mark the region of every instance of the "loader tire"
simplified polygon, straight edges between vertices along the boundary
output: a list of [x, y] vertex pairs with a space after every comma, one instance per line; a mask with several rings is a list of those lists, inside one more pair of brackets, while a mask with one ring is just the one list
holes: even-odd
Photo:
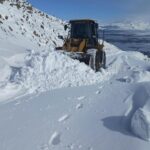
[[104, 68], [105, 70], [106, 64], [106, 55], [104, 51], [97, 51], [95, 55], [91, 55], [90, 58], [89, 62], [89, 66], [96, 72], [100, 71], [100, 68]]
[[100, 65], [101, 63], [100, 67], [105, 69], [106, 67], [106, 53], [104, 51], [100, 51], [100, 55], [99, 53], [100, 57]]

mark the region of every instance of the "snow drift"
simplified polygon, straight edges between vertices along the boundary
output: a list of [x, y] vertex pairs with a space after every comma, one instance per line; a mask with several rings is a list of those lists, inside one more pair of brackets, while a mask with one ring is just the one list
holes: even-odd
[[150, 113], [149, 109], [148, 111], [144, 109], [141, 109], [141, 108], [137, 110], [133, 116], [131, 122], [131, 128], [134, 134], [145, 140], [150, 141], [150, 116], [149, 118], [150, 114]]
[[[39, 92], [60, 88], [65, 87], [69, 87], [80, 86], [89, 85], [102, 82], [103, 81], [108, 80], [111, 76], [117, 72], [117, 68], [115, 69], [111, 68], [104, 70], [102, 68], [102, 72], [95, 73], [91, 68], [83, 63], [81, 63], [77, 60], [74, 60], [63, 54], [59, 52], [54, 51], [54, 50], [49, 51], [35, 52], [37, 51], [28, 50], [25, 54], [21, 54], [13, 56], [9, 58], [4, 58], [6, 64], [5, 68], [0, 71], [5, 73], [0, 79], [0, 86], [3, 91], [6, 87], [6, 89], [11, 86], [14, 85], [21, 89], [27, 93]], [[113, 47], [112, 48], [114, 47], [108, 44], [107, 44], [109, 48]], [[117, 47], [116, 50], [117, 52]]]
[[132, 117], [131, 120], [131, 129], [135, 135], [136, 135], [145, 140], [150, 140], [150, 89], [149, 91], [150, 86], [146, 85], [147, 86], [142, 86], [138, 88], [138, 89], [135, 93], [133, 97], [133, 106], [132, 111], [134, 112]]

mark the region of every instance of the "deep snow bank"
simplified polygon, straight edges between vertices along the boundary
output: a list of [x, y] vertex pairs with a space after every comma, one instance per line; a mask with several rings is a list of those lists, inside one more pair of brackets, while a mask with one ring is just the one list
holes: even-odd
[[19, 62], [15, 60], [18, 57], [11, 57], [10, 59], [6, 59], [7, 62], [8, 60], [9, 66], [9, 70], [6, 78], [6, 74], [5, 76], [5, 81], [2, 82], [6, 84], [10, 83], [17, 84], [30, 91], [30, 93], [34, 92], [35, 91], [42, 91], [64, 87], [87, 85], [98, 83], [107, 78], [109, 74], [109, 72], [105, 71], [102, 73], [95, 73], [91, 68], [80, 62], [76, 60], [73, 60], [67, 56], [64, 55], [58, 52], [53, 51], [49, 52], [38, 53], [34, 51], [28, 51], [28, 55], [24, 55], [24, 62], [17, 63]]
[[[19, 95], [45, 91], [64, 87], [68, 87], [81, 86], [95, 84], [108, 80], [112, 77], [119, 72], [125, 72], [128, 76], [128, 73], [124, 70], [129, 69], [131, 76], [126, 78], [131, 82], [137, 82], [139, 73], [142, 69], [136, 69], [130, 66], [135, 66], [135, 62], [139, 63], [139, 59], [142, 63], [145, 58], [142, 54], [134, 52], [135, 53], [127, 53], [120, 50], [116, 47], [108, 43], [105, 43], [105, 48], [107, 59], [107, 64], [108, 68], [100, 72], [96, 73], [89, 67], [83, 63], [81, 63], [77, 60], [73, 60], [67, 56], [59, 52], [54, 51], [53, 49], [48, 51], [47, 50], [41, 51], [27, 50], [26, 53], [17, 54], [9, 58], [3, 57], [3, 61], [4, 67], [0, 69], [0, 73], [3, 75], [0, 78], [0, 95], [1, 101], [12, 98], [13, 93], [17, 94], [19, 90], [20, 91]], [[149, 72], [147, 76], [144, 75], [145, 79], [139, 82], [142, 82], [148, 80]], [[131, 59], [133, 64], [129, 64], [131, 61]], [[121, 78], [117, 80], [125, 80]], [[137, 77], [135, 81], [135, 76]], [[134, 73], [133, 70], [134, 69]], [[143, 75], [142, 76], [143, 79]]]
[[[18, 54], [8, 58], [4, 57], [3, 58], [5, 66], [4, 68], [0, 69], [0, 72], [4, 74], [0, 78], [0, 87], [1, 93], [0, 95], [1, 101], [8, 99], [8, 93], [14, 91], [15, 88], [17, 92], [21, 89], [21, 96], [22, 92], [26, 94], [29, 93], [38, 92], [65, 87], [70, 87], [88, 85], [102, 82], [109, 79], [113, 75], [117, 73], [122, 64], [122, 60], [118, 58], [117, 61], [113, 62], [109, 64], [109, 68], [100, 72], [96, 73], [89, 67], [83, 63], [81, 63], [77, 60], [73, 60], [67, 56], [59, 52], [53, 50], [49, 51], [41, 51], [39, 52], [31, 50], [27, 50], [25, 54]], [[109, 53], [108, 57], [112, 57], [113, 53], [122, 53], [114, 46], [107, 43], [106, 42], [105, 47], [106, 52]], [[7, 96], [5, 96], [4, 92], [5, 94], [7, 89]]]
[[[140, 82], [141, 83], [134, 82], [136, 83], [132, 84], [133, 88], [133, 90], [126, 100], [125, 101], [126, 105], [128, 102], [128, 108], [124, 116], [125, 116], [126, 120], [125, 118], [126, 121], [125, 121], [130, 132], [132, 131], [135, 135], [147, 141], [150, 141], [150, 89], [150, 82], [148, 81], [146, 81], [142, 83]], [[149, 79], [150, 81], [150, 78]]]
[[131, 128], [133, 132], [134, 133], [138, 136], [145, 140], [150, 141], [150, 111], [148, 110], [144, 110], [146, 109], [139, 108], [135, 113], [132, 118], [131, 123]]
[[135, 93], [133, 97], [133, 103], [132, 108], [133, 114], [131, 120], [131, 129], [135, 135], [136, 135], [145, 140], [146, 140], [150, 141], [150, 89], [150, 85], [144, 85], [146, 86], [139, 87], [137, 91]]

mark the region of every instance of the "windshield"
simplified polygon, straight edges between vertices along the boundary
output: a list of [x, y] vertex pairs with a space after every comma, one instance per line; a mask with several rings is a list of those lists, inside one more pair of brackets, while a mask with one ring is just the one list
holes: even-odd
[[80, 23], [82, 22], [78, 23], [72, 23], [71, 30], [71, 37], [74, 38], [89, 38], [90, 37], [89, 28], [89, 24], [85, 23]]

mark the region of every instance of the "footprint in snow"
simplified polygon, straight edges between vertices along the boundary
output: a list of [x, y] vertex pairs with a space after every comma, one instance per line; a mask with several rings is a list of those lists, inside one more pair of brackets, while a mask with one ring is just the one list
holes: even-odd
[[17, 101], [14, 105], [16, 106], [21, 104], [21, 102]]
[[103, 86], [99, 86], [98, 89], [103, 89], [105, 87]]
[[78, 100], [82, 100], [86, 98], [85, 96], [81, 96], [76, 99]]
[[59, 144], [60, 144], [61, 140], [60, 141], [61, 134], [58, 132], [54, 132], [51, 137], [48, 143], [50, 147], [51, 145], [55, 146]]
[[98, 89], [95, 93], [96, 95], [97, 93], [97, 95], [101, 93], [100, 89], [99, 91]]
[[41, 144], [40, 150], [49, 150], [49, 148], [47, 144], [43, 144], [42, 146]]
[[84, 147], [81, 145], [79, 145], [78, 148], [81, 149]]
[[67, 145], [67, 148], [70, 150], [79, 150], [83, 148], [83, 146], [81, 145], [80, 145], [71, 144]]
[[76, 108], [77, 110], [83, 108], [83, 104], [80, 103], [76, 105]]
[[74, 144], [71, 144], [67, 146], [70, 150], [73, 150], [74, 148]]
[[116, 79], [118, 81], [127, 83], [131, 83], [132, 79], [131, 81], [131, 78], [127, 77], [125, 77]]
[[70, 115], [66, 114], [62, 116], [58, 119], [58, 122], [63, 122], [67, 120], [68, 118], [69, 120]]
[[92, 147], [88, 147], [88, 150], [93, 150], [93, 148]]

